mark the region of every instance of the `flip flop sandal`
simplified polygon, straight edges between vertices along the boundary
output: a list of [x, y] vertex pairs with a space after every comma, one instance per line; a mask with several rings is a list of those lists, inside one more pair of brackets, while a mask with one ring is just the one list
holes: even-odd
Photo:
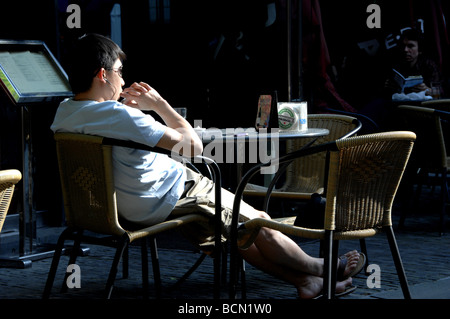
[[248, 249], [254, 242], [259, 233], [260, 228], [251, 229], [247, 229], [243, 227], [242, 227], [238, 229], [238, 238], [237, 240], [239, 249], [244, 250]]
[[356, 266], [350, 273], [345, 276], [344, 277], [344, 273], [347, 263], [347, 256], [343, 255], [339, 257], [339, 263], [337, 271], [337, 281], [343, 281], [347, 279], [356, 275], [363, 269], [366, 262], [366, 258], [364, 254], [361, 251], [360, 256], [358, 262]]
[[[346, 287], [345, 291], [340, 293], [335, 293], [335, 297], [338, 298], [349, 294], [354, 292], [357, 288], [356, 286], [349, 286], [347, 287]], [[324, 298], [323, 293], [322, 291], [319, 295], [311, 299], [320, 299]]]

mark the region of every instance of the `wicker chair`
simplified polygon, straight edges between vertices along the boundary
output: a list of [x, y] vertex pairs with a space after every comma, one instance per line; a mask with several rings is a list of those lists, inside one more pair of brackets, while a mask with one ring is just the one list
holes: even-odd
[[[428, 100], [421, 103], [421, 106], [434, 109], [440, 111], [446, 112], [450, 112], [450, 99], [438, 99], [436, 100]], [[441, 121], [442, 130], [444, 137], [449, 136], [450, 136], [450, 119], [446, 119], [445, 121]], [[450, 138], [446, 138], [445, 140], [445, 144], [447, 152], [450, 152]]]
[[[325, 182], [326, 160], [326, 154], [322, 153], [318, 153], [310, 156], [299, 158], [288, 165], [285, 172], [286, 180], [284, 184], [271, 192], [271, 198], [282, 198], [283, 200], [298, 200], [302, 201], [310, 199], [313, 193], [323, 194]], [[315, 128], [324, 128], [328, 129], [330, 133], [326, 136], [320, 137], [315, 141], [314, 139], [307, 139], [291, 140], [287, 141], [286, 153], [289, 153], [302, 148], [311, 143], [320, 144], [351, 136], [357, 133], [361, 126], [361, 122], [356, 118], [344, 115], [328, 114], [310, 114], [308, 117], [308, 127]], [[268, 188], [258, 185], [248, 184], [244, 192], [244, 196], [258, 196], [265, 197], [268, 192]], [[277, 181], [281, 174], [277, 174], [269, 188], [272, 189]], [[263, 209], [268, 210], [268, 198], [266, 197]], [[278, 171], [283, 173], [283, 170]]]
[[[439, 231], [442, 236], [445, 230], [445, 222], [446, 204], [450, 197], [449, 192], [448, 179], [450, 172], [450, 157], [446, 145], [446, 136], [443, 132], [442, 124], [442, 120], [450, 121], [450, 113], [426, 107], [403, 105], [399, 105], [398, 109], [400, 113], [400, 117], [403, 121], [403, 128], [417, 133], [417, 138], [410, 162], [410, 168], [407, 178], [411, 178], [411, 182], [407, 184], [412, 187], [417, 171], [422, 175], [431, 173], [435, 173], [438, 178], [441, 191], [440, 198], [440, 224]], [[403, 228], [407, 213], [407, 209], [403, 209], [399, 226]]]
[[[324, 195], [326, 182], [325, 176], [328, 164], [326, 152], [322, 152], [303, 157], [298, 158], [294, 161], [285, 163], [286, 169], [280, 168], [268, 188], [252, 184], [248, 184], [244, 192], [244, 196], [255, 196], [264, 197], [262, 210], [269, 211], [269, 199], [281, 199], [281, 203], [282, 216], [292, 214], [292, 211], [285, 212], [285, 206], [290, 203], [298, 206], [298, 202], [307, 202], [315, 194]], [[289, 153], [307, 146], [312, 143], [321, 144], [356, 135], [361, 128], [362, 124], [359, 119], [351, 116], [339, 114], [308, 114], [308, 127], [315, 128], [325, 128], [329, 130], [329, 134], [316, 139], [312, 138], [308, 139], [290, 140], [287, 141], [286, 152]], [[364, 239], [360, 239], [360, 244], [362, 252], [368, 257], [367, 247]], [[283, 185], [279, 188], [273, 189], [278, 180], [284, 174], [286, 179]]]
[[[117, 145], [135, 148], [152, 149], [147, 146], [131, 142], [111, 139], [97, 136], [69, 133], [56, 133], [55, 137], [67, 227], [59, 237], [43, 295], [47, 299], [51, 292], [59, 261], [66, 239], [75, 240], [69, 263], [74, 265], [81, 242], [117, 247], [105, 289], [105, 297], [110, 299], [119, 262], [124, 254], [124, 278], [128, 275], [127, 249], [130, 243], [141, 239], [143, 289], [145, 298], [148, 293], [148, 282], [147, 239], [150, 238], [153, 270], [157, 297], [161, 296], [161, 284], [155, 236], [163, 232], [180, 227], [189, 223], [206, 220], [205, 215], [191, 214], [169, 220], [149, 227], [145, 227], [123, 222], [118, 216], [112, 166], [112, 151], [113, 145]], [[220, 236], [216, 236], [215, 252], [213, 252], [215, 277], [214, 288], [214, 297], [218, 299], [220, 292]], [[220, 202], [220, 172], [216, 163], [206, 158], [201, 158], [212, 172], [212, 177], [216, 184], [216, 196]], [[87, 236], [84, 231], [107, 236]], [[216, 223], [220, 218], [220, 205], [216, 209], [217, 216]], [[67, 289], [64, 279], [63, 292]], [[216, 227], [216, 234], [220, 232], [220, 227]], [[204, 253], [199, 261], [205, 257]]]
[[21, 180], [22, 176], [19, 170], [11, 169], [9, 170], [1, 170], [0, 173], [0, 231], [2, 230], [5, 219], [10, 205], [14, 190], [16, 184]]
[[439, 110], [447, 112], [450, 112], [450, 99], [438, 99], [436, 100], [431, 100], [423, 101], [421, 104], [421, 106]]
[[[266, 227], [278, 230], [289, 235], [324, 240], [325, 257], [324, 297], [331, 299], [334, 295], [337, 262], [331, 262], [337, 259], [338, 246], [339, 240], [359, 239], [374, 236], [380, 228], [386, 231], [391, 251], [405, 299], [410, 298], [410, 294], [405, 274], [392, 227], [391, 212], [393, 201], [412, 149], [415, 138], [415, 134], [411, 132], [387, 132], [347, 138], [297, 151], [280, 158], [280, 163], [288, 162], [298, 157], [320, 152], [330, 152], [330, 165], [328, 177], [324, 223], [324, 229], [312, 229], [293, 225], [295, 217], [268, 220], [264, 219], [254, 219], [238, 226], [248, 229]], [[237, 275], [240, 266], [236, 242], [238, 225], [239, 201], [245, 185], [251, 177], [263, 164], [251, 168], [244, 177], [236, 192], [233, 214], [230, 259], [230, 298], [235, 298], [237, 286]]]

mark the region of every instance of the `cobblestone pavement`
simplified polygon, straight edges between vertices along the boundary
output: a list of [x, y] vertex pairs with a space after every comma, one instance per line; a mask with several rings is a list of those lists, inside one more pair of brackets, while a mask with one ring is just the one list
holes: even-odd
[[[450, 277], [450, 235], [439, 236], [434, 230], [438, 219], [428, 216], [408, 221], [406, 230], [396, 230], [397, 241], [410, 286], [437, 281]], [[213, 260], [208, 257], [191, 277], [182, 285], [173, 291], [168, 288], [196, 261], [200, 254], [194, 250], [172, 248], [170, 244], [164, 245], [168, 238], [163, 238], [159, 252], [162, 275], [164, 298], [212, 298], [212, 275]], [[63, 276], [68, 262], [67, 255], [61, 258], [52, 298], [100, 298], [114, 252], [113, 248], [107, 248], [100, 246], [90, 246], [90, 255], [78, 258], [77, 263], [80, 267], [82, 288], [69, 290], [67, 294], [59, 294], [58, 289], [63, 280]], [[40, 299], [52, 258], [33, 261], [31, 268], [21, 269], [0, 268], [0, 299]], [[380, 265], [381, 288], [369, 288], [367, 284], [367, 275], [361, 273], [354, 278], [354, 283], [359, 288], [345, 299], [376, 298], [381, 293], [400, 288], [385, 234], [381, 233], [373, 237], [366, 239], [369, 263]], [[248, 286], [247, 299], [296, 299], [296, 293], [294, 288], [248, 265], [246, 273]], [[139, 298], [141, 293], [140, 250], [132, 245], [130, 249], [130, 275], [128, 279], [121, 279], [120, 268], [112, 298]], [[313, 240], [299, 243], [306, 252], [312, 255], [317, 255], [320, 242]], [[342, 241], [340, 245], [340, 252], [359, 248], [359, 241]], [[154, 281], [150, 278], [151, 288]], [[172, 236], [178, 236], [175, 232]]]
[[[407, 219], [405, 230], [394, 229], [413, 299], [450, 299], [450, 237], [448, 223], [446, 235], [439, 236], [437, 228], [439, 218], [437, 213], [422, 210]], [[163, 287], [162, 304], [166, 302], [176, 302], [178, 307], [186, 301], [196, 302], [213, 300], [213, 259], [207, 257], [197, 270], [180, 286], [175, 289], [171, 289], [179, 277], [201, 256], [189, 246], [181, 247], [173, 243], [183, 239], [176, 233], [168, 233], [159, 239], [159, 254]], [[101, 300], [104, 287], [114, 253], [114, 249], [98, 246], [90, 246], [89, 256], [78, 257], [77, 263], [81, 271], [81, 288], [69, 289], [67, 293], [59, 293], [68, 260], [68, 256], [62, 256], [54, 286], [50, 300]], [[397, 300], [403, 298], [385, 234], [381, 233], [366, 240], [369, 263], [380, 266], [380, 287], [368, 288], [368, 275], [362, 272], [352, 279], [357, 288], [355, 292], [340, 299], [345, 302], [352, 301]], [[50, 264], [51, 258], [33, 261], [31, 267], [23, 269], [0, 268], [0, 299], [2, 303], [8, 301], [12, 302], [41, 299]], [[247, 281], [247, 301], [258, 301], [279, 302], [296, 304], [298, 301], [294, 287], [247, 265], [246, 275]], [[122, 278], [120, 267], [112, 296], [113, 300], [142, 300], [142, 288], [140, 261], [140, 249], [133, 245], [130, 249], [130, 274], [128, 279]], [[315, 240], [302, 240], [298, 242], [308, 254], [318, 256], [319, 242]], [[359, 241], [340, 241], [340, 253], [354, 249], [359, 249]], [[157, 305], [161, 303], [155, 299], [152, 275], [150, 273], [150, 301]], [[228, 299], [227, 289], [223, 288], [221, 298]], [[397, 222], [398, 216], [394, 215], [394, 226]]]

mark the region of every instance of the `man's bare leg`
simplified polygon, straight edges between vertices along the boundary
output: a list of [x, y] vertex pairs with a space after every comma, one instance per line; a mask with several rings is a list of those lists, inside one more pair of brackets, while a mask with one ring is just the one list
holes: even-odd
[[[323, 277], [324, 267], [324, 262], [323, 258], [319, 258], [313, 257], [304, 252], [298, 245], [298, 244], [282, 233], [271, 229], [262, 228], [254, 243], [257, 248], [258, 253], [261, 254], [265, 261], [270, 262], [271, 265], [278, 265], [285, 269], [290, 269], [297, 272], [301, 272], [320, 277]], [[346, 253], [347, 261], [346, 269], [344, 271], [344, 276], [352, 271], [357, 265], [359, 258], [359, 254], [356, 250]], [[246, 252], [242, 251], [243, 258], [246, 258]], [[251, 257], [256, 258], [254, 252]]]
[[[321, 293], [323, 286], [323, 278], [300, 271], [292, 269], [278, 263], [274, 263], [271, 259], [267, 259], [261, 252], [256, 245], [253, 245], [246, 250], [241, 250], [240, 252], [245, 260], [257, 268], [267, 273], [294, 285], [298, 292], [299, 297], [307, 299], [315, 297]], [[349, 278], [344, 281], [336, 283], [336, 293], [340, 293], [345, 291], [346, 287], [350, 286], [352, 282], [352, 278]], [[317, 258], [310, 257], [304, 253], [307, 257], [315, 259]]]

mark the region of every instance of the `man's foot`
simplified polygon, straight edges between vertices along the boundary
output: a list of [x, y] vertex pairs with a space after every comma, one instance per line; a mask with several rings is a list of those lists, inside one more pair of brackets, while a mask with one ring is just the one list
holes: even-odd
[[238, 233], [237, 244], [239, 249], [244, 250], [248, 249], [254, 242], [259, 234], [260, 228], [247, 229], [245, 228], [240, 228], [238, 229]]
[[366, 261], [365, 255], [355, 250], [353, 250], [339, 257], [338, 266], [337, 280], [342, 281], [359, 273], [364, 266]]
[[[299, 298], [304, 299], [310, 299], [315, 298], [321, 295], [323, 290], [323, 278], [315, 276], [306, 276], [303, 281], [301, 285], [297, 287]], [[352, 278], [348, 278], [343, 281], [337, 282], [336, 287], [336, 294], [344, 293], [349, 287], [351, 287], [352, 282]]]

